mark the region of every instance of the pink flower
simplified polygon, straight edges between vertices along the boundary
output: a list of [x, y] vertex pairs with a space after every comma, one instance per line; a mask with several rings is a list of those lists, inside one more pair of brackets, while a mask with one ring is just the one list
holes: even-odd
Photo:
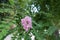
[[25, 18], [21, 19], [21, 21], [22, 25], [26, 32], [27, 31], [31, 28], [32, 28], [32, 22], [31, 17], [27, 16]]

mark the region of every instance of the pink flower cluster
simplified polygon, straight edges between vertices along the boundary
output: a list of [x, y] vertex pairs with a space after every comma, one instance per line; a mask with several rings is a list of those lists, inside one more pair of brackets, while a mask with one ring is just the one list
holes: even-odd
[[21, 19], [21, 21], [22, 25], [26, 32], [27, 31], [31, 28], [32, 28], [32, 21], [31, 17], [27, 16], [25, 18]]

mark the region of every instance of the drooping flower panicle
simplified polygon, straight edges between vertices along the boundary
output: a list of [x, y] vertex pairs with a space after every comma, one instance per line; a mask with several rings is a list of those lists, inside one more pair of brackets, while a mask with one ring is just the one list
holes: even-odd
[[32, 21], [31, 17], [27, 16], [25, 18], [21, 19], [21, 21], [22, 25], [26, 32], [27, 31], [31, 28], [32, 28]]

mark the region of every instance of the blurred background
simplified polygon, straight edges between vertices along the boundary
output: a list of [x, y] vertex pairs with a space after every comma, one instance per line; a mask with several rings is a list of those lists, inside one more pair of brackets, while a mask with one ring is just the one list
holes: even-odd
[[[60, 40], [60, 0], [0, 0], [0, 40], [56, 40]], [[21, 19], [25, 17], [26, 15], [27, 17], [27, 15], [31, 17], [32, 19], [32, 27], [34, 27], [27, 32], [24, 30], [22, 25], [21, 24]], [[11, 37], [7, 39], [6, 39], [8, 35], [9, 36], [10, 35]]]

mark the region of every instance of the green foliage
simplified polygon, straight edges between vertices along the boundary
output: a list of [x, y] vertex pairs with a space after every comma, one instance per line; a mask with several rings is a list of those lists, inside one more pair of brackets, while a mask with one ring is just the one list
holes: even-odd
[[[58, 31], [56, 35], [55, 32], [55, 31], [59, 29], [60, 25], [59, 23], [60, 23], [59, 19], [60, 21], [60, 14], [59, 16], [60, 12], [60, 7], [59, 3], [60, 5], [60, 0], [59, 1], [57, 0], [9, 0], [9, 2], [10, 4], [1, 3], [0, 6], [0, 37], [1, 35], [0, 40], [2, 40], [8, 35], [12, 33], [13, 35], [12, 40], [15, 40], [17, 37], [17, 40], [21, 40], [21, 38], [24, 38], [26, 40], [31, 40], [31, 36], [29, 36], [30, 33], [34, 33], [32, 34], [35, 35], [35, 39], [38, 40], [59, 40], [59, 35], [57, 35], [58, 33]], [[26, 15], [27, 17], [27, 15], [31, 17], [32, 19], [32, 27], [34, 27], [27, 32], [24, 30], [22, 25], [21, 24], [21, 19], [25, 17]], [[38, 11], [39, 12], [31, 12], [31, 6], [33, 3], [34, 7], [32, 8], [36, 7]], [[38, 7], [40, 7], [40, 11], [39, 8]], [[15, 24], [16, 27], [14, 27]]]
[[15, 0], [14, 2], [14, 0], [9, 0], [10, 4], [13, 5], [14, 5]]

